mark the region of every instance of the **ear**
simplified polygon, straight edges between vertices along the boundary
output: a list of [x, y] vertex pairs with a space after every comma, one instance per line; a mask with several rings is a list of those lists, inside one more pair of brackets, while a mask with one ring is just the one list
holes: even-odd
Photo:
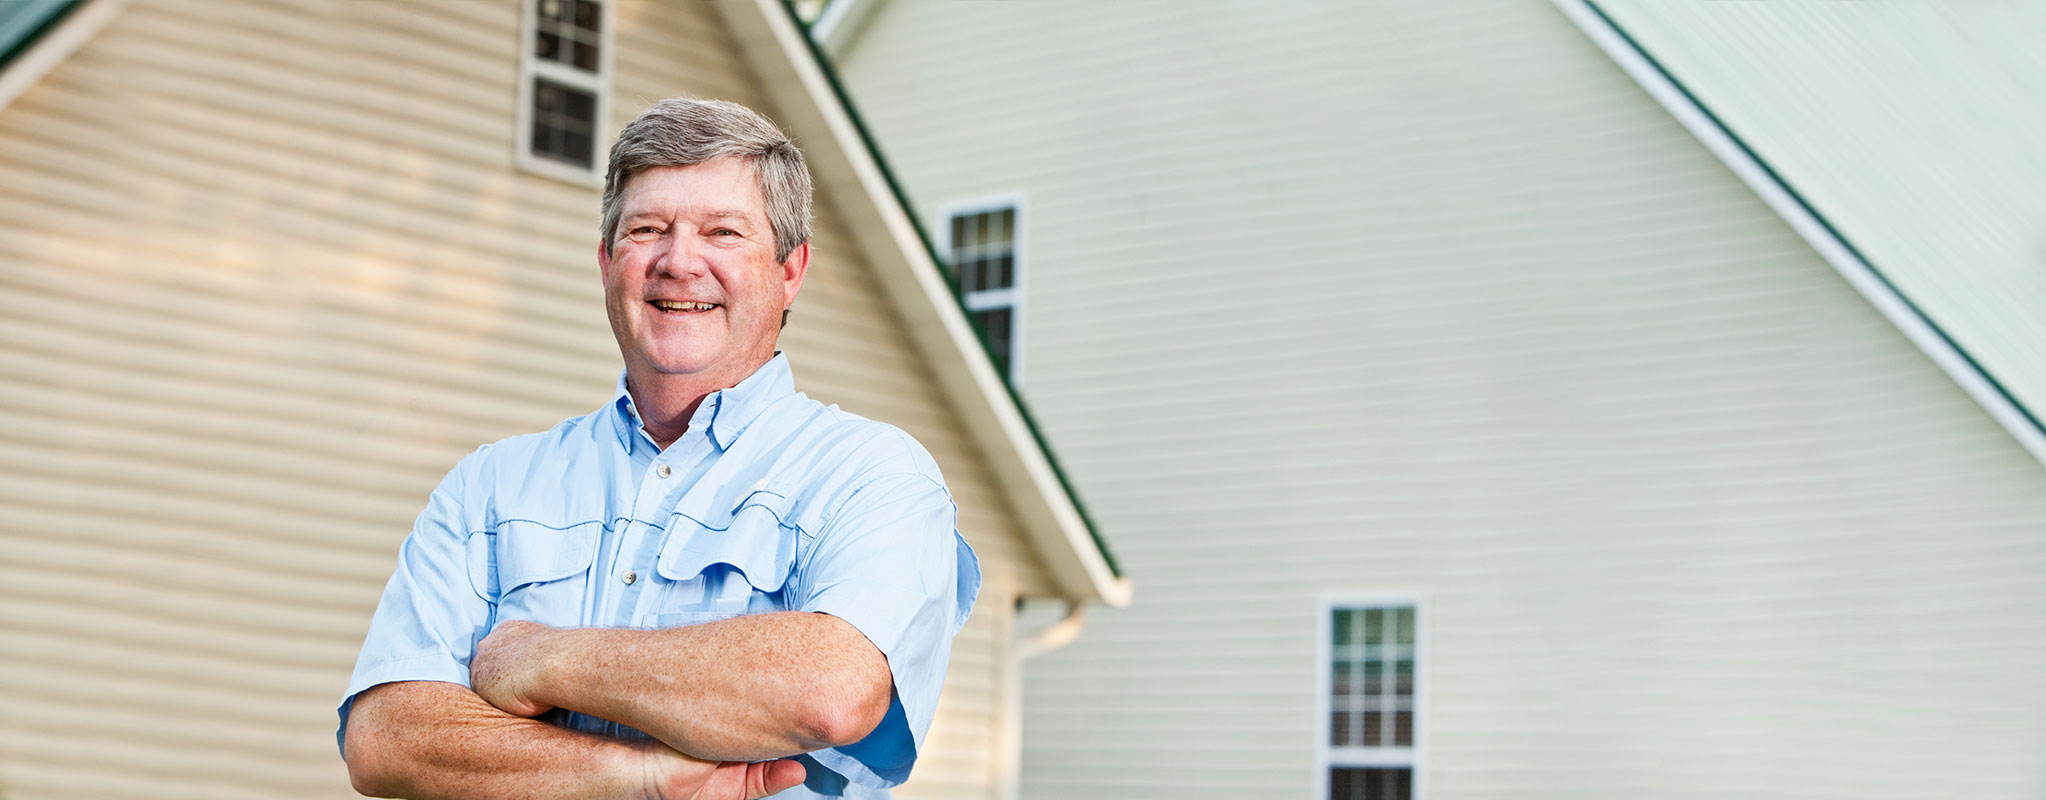
[[600, 269], [600, 279], [608, 285], [612, 261], [611, 247], [608, 241], [600, 237], [598, 248], [598, 262]]
[[781, 265], [784, 296], [784, 308], [791, 306], [800, 290], [807, 272], [811, 250], [810, 244], [806, 242], [791, 252], [788, 258]]

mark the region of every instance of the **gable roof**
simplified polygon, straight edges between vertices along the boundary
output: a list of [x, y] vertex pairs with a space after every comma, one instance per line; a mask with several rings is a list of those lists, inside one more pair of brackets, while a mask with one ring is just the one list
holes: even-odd
[[1557, 6], [1732, 170], [2035, 457], [2046, 463], [2046, 292], [2037, 248], [2046, 228], [2046, 165], [2035, 145], [2046, 132], [2046, 113], [2032, 100], [2046, 90], [2046, 63], [2032, 57], [2037, 35], [2046, 31], [2046, 9], [2026, 4], [1757, 4], [1638, 2], [1634, 0], [1555, 0]]
[[940, 388], [955, 402], [970, 435], [988, 460], [1002, 492], [1065, 598], [1125, 606], [1132, 592], [1020, 399], [995, 366], [979, 333], [969, 324], [962, 302], [939, 267], [939, 258], [842, 89], [815, 47], [793, 9], [781, 0], [720, 0], [720, 9], [776, 105], [777, 118], [801, 144], [818, 186], [836, 197], [865, 199], [837, 206], [855, 237], [853, 247], [876, 266], [882, 289], [904, 317], [911, 337]]

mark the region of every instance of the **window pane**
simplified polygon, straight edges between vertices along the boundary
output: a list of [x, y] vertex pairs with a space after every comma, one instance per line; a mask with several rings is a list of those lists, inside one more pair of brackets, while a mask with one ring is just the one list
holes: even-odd
[[1005, 249], [1010, 238], [1009, 229], [1009, 217], [1008, 212], [990, 212], [986, 216], [984, 241], [988, 247]]
[[[594, 147], [593, 139], [588, 133], [571, 130], [560, 132], [560, 152], [567, 154], [587, 154], [592, 152]], [[589, 163], [587, 157], [577, 160], [578, 165]]]
[[998, 308], [983, 312], [988, 339], [989, 349], [997, 369], [1007, 375], [1010, 359], [1011, 310], [1007, 308]]
[[990, 237], [991, 241], [1007, 249], [1013, 249], [1015, 238], [1015, 210], [1011, 208], [1000, 211], [996, 228], [998, 234]]
[[991, 259], [989, 270], [985, 279], [985, 288], [1007, 288], [1013, 285], [1012, 267], [1013, 257], [1007, 252]]
[[[594, 120], [596, 99], [595, 95], [584, 91], [569, 90], [565, 92], [565, 113], [578, 123], [585, 130], [590, 129]], [[577, 127], [572, 124], [565, 127]]]
[[1331, 665], [1332, 685], [1331, 694], [1339, 700], [1358, 691], [1357, 687], [1353, 686], [1353, 672], [1358, 667], [1354, 661], [1337, 660]]
[[1355, 612], [1347, 609], [1338, 609], [1333, 611], [1333, 622], [1332, 622], [1334, 642], [1339, 648], [1349, 645], [1352, 641], [1351, 623]]
[[1382, 746], [1386, 744], [1383, 735], [1383, 713], [1376, 711], [1365, 711], [1363, 715], [1361, 738], [1360, 744], [1364, 746]]
[[1415, 640], [1415, 610], [1409, 607], [1399, 609], [1397, 613], [1398, 643], [1405, 644], [1412, 644]]
[[1400, 711], [1393, 714], [1394, 719], [1393, 744], [1397, 746], [1413, 746], [1413, 730], [1414, 720], [1412, 711]]
[[954, 216], [951, 220], [951, 233], [950, 238], [951, 260], [955, 265], [960, 261], [966, 242], [968, 219], [963, 216]]
[[1407, 768], [1371, 768], [1333, 767], [1329, 776], [1330, 800], [1411, 800], [1411, 770]]
[[598, 49], [594, 44], [578, 41], [572, 44], [573, 59], [571, 63], [578, 68], [592, 72], [598, 71]]
[[1363, 684], [1360, 693], [1366, 696], [1378, 696], [1384, 693], [1384, 685], [1385, 673], [1384, 662], [1373, 660], [1364, 662]]
[[1349, 746], [1356, 743], [1352, 723], [1355, 715], [1340, 711], [1330, 713], [1330, 732], [1332, 744], [1336, 746]]
[[555, 129], [547, 125], [536, 116], [531, 126], [530, 136], [532, 149], [537, 153], [551, 152], [560, 146], [554, 141]]
[[1367, 643], [1375, 644], [1384, 643], [1384, 611], [1380, 609], [1370, 609], [1365, 612], [1365, 627], [1364, 636]]
[[984, 245], [984, 215], [975, 214], [963, 217], [965, 224], [962, 236], [956, 242], [956, 246], [976, 250]]
[[981, 263], [977, 260], [969, 259], [959, 262], [957, 271], [960, 288], [963, 293], [970, 293], [978, 290], [981, 277]]
[[1329, 782], [1330, 792], [1329, 796], [1330, 800], [1361, 800], [1361, 788], [1359, 770], [1336, 768], [1331, 771]]
[[575, 25], [592, 33], [597, 33], [601, 31], [601, 17], [599, 5], [591, 0], [575, 0]]
[[1395, 691], [1401, 696], [1410, 697], [1414, 694], [1414, 662], [1409, 659], [1402, 659], [1396, 663]]
[[533, 91], [532, 142], [534, 155], [565, 162], [578, 167], [587, 168], [591, 166], [594, 152], [595, 95], [536, 77]]
[[541, 59], [550, 61], [559, 60], [559, 55], [561, 43], [560, 37], [554, 33], [542, 31], [537, 34], [536, 56]]

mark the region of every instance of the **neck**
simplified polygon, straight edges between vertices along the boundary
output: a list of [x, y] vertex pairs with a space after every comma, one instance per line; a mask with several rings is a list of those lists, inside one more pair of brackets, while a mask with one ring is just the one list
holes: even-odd
[[765, 360], [738, 376], [718, 374], [663, 374], [650, 369], [627, 368], [626, 387], [645, 431], [663, 451], [688, 431], [689, 423], [706, 397], [713, 393], [736, 385], [765, 365]]

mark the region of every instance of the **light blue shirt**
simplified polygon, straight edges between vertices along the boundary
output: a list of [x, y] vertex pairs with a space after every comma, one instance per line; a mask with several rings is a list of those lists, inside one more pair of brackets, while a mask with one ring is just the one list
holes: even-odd
[[[899, 429], [819, 404], [796, 392], [786, 358], [779, 354], [745, 381], [703, 399], [683, 436], [663, 451], [646, 435], [621, 376], [614, 402], [548, 431], [487, 444], [461, 461], [434, 491], [401, 550], [399, 564], [382, 597], [339, 712], [344, 738], [350, 705], [358, 692], [392, 681], [429, 680], [467, 685], [474, 647], [501, 620], [529, 620], [557, 627], [667, 628], [774, 610], [826, 612], [856, 626], [887, 657], [896, 697], [881, 725], [861, 742], [804, 755], [807, 783], [776, 797], [881, 797], [907, 777], [935, 711], [953, 637], [971, 610], [981, 579], [975, 555], [955, 530], [956, 508], [929, 453]], [[542, 718], [573, 729], [632, 739], [646, 735], [613, 722], [557, 709]]]

